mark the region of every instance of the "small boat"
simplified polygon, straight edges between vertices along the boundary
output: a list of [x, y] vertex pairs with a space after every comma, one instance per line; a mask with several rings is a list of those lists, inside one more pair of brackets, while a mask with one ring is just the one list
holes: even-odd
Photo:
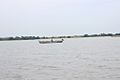
[[55, 40], [51, 39], [50, 41], [39, 41], [40, 44], [44, 44], [51, 43], [61, 43], [65, 40], [63, 39], [59, 40]]

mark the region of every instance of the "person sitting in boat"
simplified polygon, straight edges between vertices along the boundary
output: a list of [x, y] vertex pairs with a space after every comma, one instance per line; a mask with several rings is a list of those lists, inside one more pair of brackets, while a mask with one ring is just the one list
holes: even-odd
[[53, 39], [51, 39], [51, 42], [53, 42]]

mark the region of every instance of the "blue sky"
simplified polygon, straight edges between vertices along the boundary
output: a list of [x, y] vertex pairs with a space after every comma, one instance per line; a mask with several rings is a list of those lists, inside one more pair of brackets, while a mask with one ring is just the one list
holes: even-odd
[[0, 0], [0, 36], [12, 36], [31, 35], [47, 36], [66, 35], [73, 35], [89, 33], [88, 34], [96, 33], [100, 33], [104, 32], [107, 33], [111, 32], [115, 33], [116, 32], [120, 32], [120, 0]]

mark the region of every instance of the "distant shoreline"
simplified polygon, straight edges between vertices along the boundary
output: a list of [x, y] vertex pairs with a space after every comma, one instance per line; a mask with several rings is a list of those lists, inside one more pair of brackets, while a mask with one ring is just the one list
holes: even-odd
[[104, 34], [106, 33], [101, 33], [99, 34], [93, 34], [89, 35], [89, 34], [80, 35], [66, 36], [54, 36], [50, 37], [44, 36], [45, 37], [35, 36], [23, 36], [9, 37], [3, 37], [5, 38], [1, 37], [0, 40], [1, 41], [7, 41], [20, 40], [30, 40], [43, 39], [54, 39], [67, 38], [83, 38], [87, 37], [85, 38], [90, 37], [120, 37], [120, 33], [116, 33], [114, 34], [110, 33]]

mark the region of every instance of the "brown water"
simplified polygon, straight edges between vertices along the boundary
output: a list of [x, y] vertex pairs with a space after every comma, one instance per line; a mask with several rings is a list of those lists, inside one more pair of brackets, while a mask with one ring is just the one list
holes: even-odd
[[61, 44], [40, 44], [39, 45], [38, 40], [30, 41], [4, 41], [0, 42], [0, 80], [120, 80], [120, 38], [117, 38], [105, 37], [103, 38], [91, 38], [65, 39], [65, 41]]

